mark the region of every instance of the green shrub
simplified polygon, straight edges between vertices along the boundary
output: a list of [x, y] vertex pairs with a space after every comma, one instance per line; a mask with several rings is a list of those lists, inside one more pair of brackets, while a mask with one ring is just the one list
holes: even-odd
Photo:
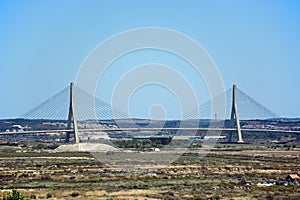
[[12, 191], [12, 195], [11, 193], [7, 193], [6, 197], [0, 197], [0, 200], [25, 200], [24, 196], [19, 191], [15, 189], [13, 189]]

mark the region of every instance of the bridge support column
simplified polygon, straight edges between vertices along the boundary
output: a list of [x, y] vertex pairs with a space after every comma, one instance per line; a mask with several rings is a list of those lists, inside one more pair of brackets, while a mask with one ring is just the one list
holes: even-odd
[[296, 139], [299, 143], [300, 141], [300, 134], [297, 134]]
[[[75, 139], [75, 143], [79, 143], [79, 138], [78, 134], [77, 121], [75, 109], [74, 94], [74, 83], [70, 83], [70, 99], [69, 110], [67, 126], [68, 129], [71, 129], [71, 125], [73, 124], [74, 135]], [[66, 142], [70, 142], [70, 133], [67, 133], [66, 136]]]
[[228, 140], [227, 140], [230, 144], [232, 141], [232, 137], [233, 133], [231, 132], [232, 131], [228, 132], [227, 136], [228, 134]]
[[[231, 123], [231, 127], [234, 127], [234, 124], [236, 124], [238, 139], [238, 143], [243, 143], [242, 135], [241, 130], [239, 117], [238, 112], [238, 108], [236, 98], [236, 85], [233, 85], [232, 104], [231, 117], [230, 121]], [[229, 133], [228, 142], [231, 142], [232, 138], [232, 133]]]

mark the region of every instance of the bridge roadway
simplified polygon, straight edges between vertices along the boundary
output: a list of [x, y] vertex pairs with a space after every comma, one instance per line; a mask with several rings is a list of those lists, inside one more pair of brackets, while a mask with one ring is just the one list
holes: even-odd
[[[79, 132], [109, 132], [130, 131], [135, 132], [142, 131], [140, 132], [147, 131], [172, 131], [176, 130], [197, 131], [235, 131], [238, 129], [234, 128], [216, 128], [210, 127], [212, 128], [122, 128], [102, 129], [79, 129]], [[48, 134], [59, 133], [64, 134], [68, 132], [74, 132], [74, 130], [72, 129], [62, 129], [60, 130], [42, 130], [13, 132], [0, 132], [0, 135], [19, 134]], [[263, 129], [241, 129], [241, 131], [248, 132], [253, 132], [280, 133], [285, 133], [300, 134], [300, 131], [284, 130]]]

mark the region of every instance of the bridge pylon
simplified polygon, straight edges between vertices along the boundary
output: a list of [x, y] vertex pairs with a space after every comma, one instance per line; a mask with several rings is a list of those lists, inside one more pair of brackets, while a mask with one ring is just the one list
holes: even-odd
[[[72, 128], [74, 132], [75, 143], [79, 143], [79, 139], [77, 123], [76, 113], [75, 106], [74, 89], [74, 83], [70, 83], [70, 88], [69, 111], [67, 124], [67, 128], [70, 129]], [[66, 135], [66, 139], [65, 141], [66, 143], [70, 142], [70, 134], [72, 134], [68, 132]], [[72, 125], [73, 123], [73, 127]]]
[[[232, 106], [230, 122], [231, 127], [234, 127], [235, 123], [236, 124], [238, 139], [238, 143], [242, 143], [244, 142], [242, 138], [242, 134], [240, 124], [239, 116], [238, 111], [238, 107], [236, 97], [236, 85], [233, 85], [232, 100]], [[232, 142], [232, 133], [231, 131], [228, 135], [228, 142]]]

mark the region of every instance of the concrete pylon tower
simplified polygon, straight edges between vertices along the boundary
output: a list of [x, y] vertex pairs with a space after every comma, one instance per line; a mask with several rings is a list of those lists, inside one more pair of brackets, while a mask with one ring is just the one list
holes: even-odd
[[[70, 97], [69, 112], [68, 117], [67, 128], [69, 129], [73, 128], [70, 126], [73, 124], [74, 135], [75, 139], [75, 143], [79, 143], [79, 138], [77, 125], [77, 121], [75, 108], [74, 95], [74, 83], [70, 83]], [[70, 140], [70, 135], [69, 131], [66, 135], [66, 142], [69, 142]]]
[[[238, 112], [238, 108], [236, 98], [236, 85], [233, 85], [232, 102], [231, 119], [230, 118], [231, 126], [232, 127], [234, 127], [234, 124], [236, 124], [238, 137], [238, 143], [243, 143], [242, 135], [241, 130], [239, 117]], [[228, 138], [228, 142], [231, 142], [232, 138], [232, 133], [230, 133]]]

